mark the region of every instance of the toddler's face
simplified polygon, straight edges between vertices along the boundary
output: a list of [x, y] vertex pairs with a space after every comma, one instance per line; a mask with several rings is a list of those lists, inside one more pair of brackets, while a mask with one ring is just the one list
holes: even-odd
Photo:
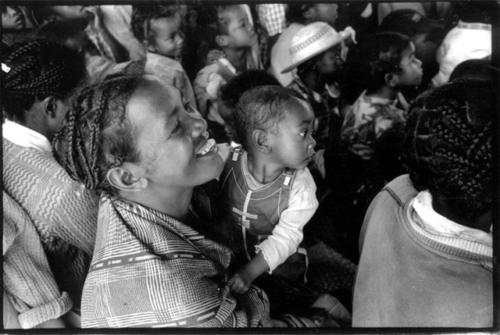
[[400, 65], [402, 72], [396, 76], [398, 76], [398, 86], [415, 86], [421, 83], [423, 71], [422, 70], [422, 62], [415, 57], [415, 48], [413, 43], [411, 43], [403, 53], [402, 58]]
[[153, 42], [148, 46], [151, 51], [172, 58], [178, 58], [181, 56], [184, 42], [184, 38], [182, 33], [180, 30], [181, 18], [179, 14], [175, 14], [175, 16], [155, 19], [151, 20], [151, 29], [154, 36]]
[[250, 22], [246, 13], [241, 6], [234, 6], [231, 10], [227, 11], [224, 15], [226, 15], [229, 20], [228, 29], [228, 34], [231, 40], [231, 45], [235, 47], [249, 47], [253, 45], [257, 42], [257, 35], [255, 32], [253, 27]]
[[275, 162], [282, 165], [284, 167], [298, 169], [306, 167], [314, 155], [314, 147], [316, 143], [312, 136], [314, 124], [314, 116], [313, 112], [308, 104], [302, 101], [298, 101], [295, 105], [289, 108], [286, 113], [286, 117], [279, 122], [276, 129], [268, 130], [269, 142], [272, 149], [271, 153]]
[[21, 30], [26, 28], [26, 20], [21, 10], [16, 6], [6, 6], [2, 8], [2, 28], [6, 30]]

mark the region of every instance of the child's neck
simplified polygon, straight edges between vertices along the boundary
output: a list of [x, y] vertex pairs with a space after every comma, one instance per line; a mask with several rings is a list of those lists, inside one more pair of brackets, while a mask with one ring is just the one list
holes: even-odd
[[266, 157], [259, 154], [253, 154], [247, 153], [247, 167], [248, 171], [259, 183], [266, 184], [275, 180], [282, 173], [284, 168], [275, 164], [269, 162]]
[[369, 96], [373, 96], [390, 100], [395, 100], [397, 96], [399, 92], [400, 91], [385, 85], [380, 88], [367, 94]]
[[248, 49], [246, 48], [223, 48], [224, 52], [229, 62], [234, 66], [237, 71], [238, 72], [242, 72], [246, 70], [247, 64], [247, 55]]

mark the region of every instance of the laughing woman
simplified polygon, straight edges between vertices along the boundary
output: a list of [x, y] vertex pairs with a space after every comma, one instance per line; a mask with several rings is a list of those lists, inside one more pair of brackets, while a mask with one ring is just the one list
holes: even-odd
[[107, 79], [102, 83], [83, 89], [76, 98], [66, 124], [54, 143], [61, 161], [72, 177], [86, 184], [86, 188], [101, 190], [101, 195], [96, 242], [92, 263], [85, 283], [82, 301], [82, 327], [247, 327], [270, 326], [315, 326], [328, 325], [320, 318], [306, 318], [287, 315], [280, 321], [269, 319], [269, 302], [264, 292], [254, 286], [245, 294], [233, 296], [226, 287], [226, 272], [231, 256], [229, 249], [206, 238], [197, 232], [195, 222], [201, 222], [190, 210], [193, 188], [218, 177], [224, 165], [213, 141], [207, 138], [206, 123], [197, 113], [187, 112], [181, 102], [180, 94], [173, 86], [165, 86], [152, 77], [142, 77], [118, 75]]

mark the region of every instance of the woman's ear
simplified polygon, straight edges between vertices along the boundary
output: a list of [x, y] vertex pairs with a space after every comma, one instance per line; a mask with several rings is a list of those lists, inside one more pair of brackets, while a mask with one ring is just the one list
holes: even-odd
[[384, 75], [385, 85], [391, 88], [392, 88], [396, 87], [399, 81], [398, 79], [399, 79], [397, 75], [393, 73], [388, 73]]
[[251, 138], [253, 146], [259, 151], [265, 153], [269, 153], [271, 150], [268, 139], [269, 141], [268, 135], [266, 131], [259, 129], [257, 129], [252, 132]]
[[43, 104], [44, 112], [49, 119], [53, 119], [57, 117], [58, 113], [58, 106], [57, 101], [54, 97], [50, 96], [48, 97], [47, 97], [43, 100]]
[[138, 176], [136, 172], [132, 169], [127, 168], [126, 163], [121, 166], [112, 168], [107, 172], [106, 177], [108, 182], [115, 188], [121, 191], [128, 192], [134, 192], [142, 190], [147, 187], [147, 179], [141, 176]]

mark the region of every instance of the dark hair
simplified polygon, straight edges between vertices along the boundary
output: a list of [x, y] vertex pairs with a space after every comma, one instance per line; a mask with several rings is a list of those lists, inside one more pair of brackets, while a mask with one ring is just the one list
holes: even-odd
[[342, 91], [346, 93], [345, 99], [354, 101], [364, 89], [369, 93], [378, 89], [386, 84], [385, 76], [391, 73], [398, 74], [402, 72], [400, 66], [403, 52], [410, 44], [409, 38], [405, 35], [393, 32], [383, 32], [368, 37], [361, 41], [357, 47], [353, 46], [349, 51], [346, 62], [344, 71], [345, 75], [344, 81], [346, 86]]
[[237, 103], [243, 93], [252, 88], [257, 86], [272, 85], [280, 85], [278, 80], [275, 77], [263, 70], [248, 70], [238, 74], [221, 87], [220, 92], [220, 97], [223, 103], [228, 107], [233, 109], [236, 108]]
[[237, 104], [234, 116], [235, 124], [235, 129], [238, 140], [246, 151], [250, 148], [250, 140], [252, 132], [257, 129], [267, 130], [272, 128], [281, 120], [285, 117], [287, 110], [300, 104], [300, 101], [304, 101], [302, 97], [295, 91], [291, 89], [276, 85], [268, 85], [255, 87], [243, 93]]
[[474, 22], [491, 23], [494, 14], [498, 9], [498, 4], [494, 1], [481, 1], [467, 2], [461, 1], [452, 3], [452, 7], [453, 11], [457, 15], [459, 19], [465, 22]]
[[462, 62], [457, 65], [452, 72], [450, 76], [449, 81], [454, 81], [464, 79], [470, 79], [495, 80], [495, 74], [490, 64], [492, 62], [487, 58], [483, 59], [470, 59]]
[[100, 83], [83, 88], [75, 98], [72, 108], [67, 114], [66, 123], [56, 136], [54, 142], [54, 146], [59, 161], [72, 178], [84, 184], [89, 189], [105, 190], [114, 194], [114, 189], [107, 181], [106, 174], [109, 169], [120, 165], [124, 162], [138, 162], [139, 156], [134, 139], [134, 130], [126, 114], [126, 106], [132, 94], [144, 80], [142, 76], [132, 75], [116, 74], [107, 77]]
[[417, 11], [412, 9], [402, 9], [391, 12], [384, 18], [379, 28], [378, 32], [397, 32], [406, 35], [411, 38], [418, 34], [426, 34], [428, 39], [438, 42], [444, 37], [444, 22], [437, 20], [432, 20], [426, 17]]
[[303, 24], [307, 23], [307, 19], [304, 16], [305, 11], [306, 12], [315, 5], [314, 2], [304, 2], [300, 3], [289, 3], [285, 12], [285, 14], [286, 20], [288, 24], [295, 23], [299, 23]]
[[457, 218], [475, 219], [492, 205], [493, 175], [493, 121], [498, 110], [498, 98], [492, 84], [485, 81], [468, 80], [448, 84], [420, 96], [411, 107], [406, 127], [406, 137], [403, 147], [403, 161], [409, 171], [412, 182], [417, 190], [428, 189], [438, 201], [444, 201]]
[[20, 43], [11, 46], [2, 57], [2, 63], [11, 69], [6, 72], [2, 69], [3, 74], [2, 101], [3, 111], [7, 117], [15, 119], [20, 122], [24, 122], [24, 112], [32, 106], [36, 99], [41, 100], [51, 96], [60, 99], [66, 98], [80, 83], [85, 77], [86, 72], [83, 58], [77, 52], [59, 44], [43, 39], [34, 40]]
[[73, 38], [79, 34], [83, 34], [85, 29], [88, 25], [88, 20], [84, 18], [78, 18], [80, 19], [64, 20], [58, 20], [50, 21], [44, 24], [38, 28], [37, 33], [40, 37], [44, 38], [59, 44], [65, 45], [69, 38]]
[[146, 41], [151, 42], [155, 36], [153, 31], [151, 31], [151, 21], [155, 19], [164, 18], [169, 18], [174, 16], [179, 13], [178, 5], [134, 5], [133, 8], [131, 20], [131, 24], [132, 30], [136, 38], [141, 42]]

